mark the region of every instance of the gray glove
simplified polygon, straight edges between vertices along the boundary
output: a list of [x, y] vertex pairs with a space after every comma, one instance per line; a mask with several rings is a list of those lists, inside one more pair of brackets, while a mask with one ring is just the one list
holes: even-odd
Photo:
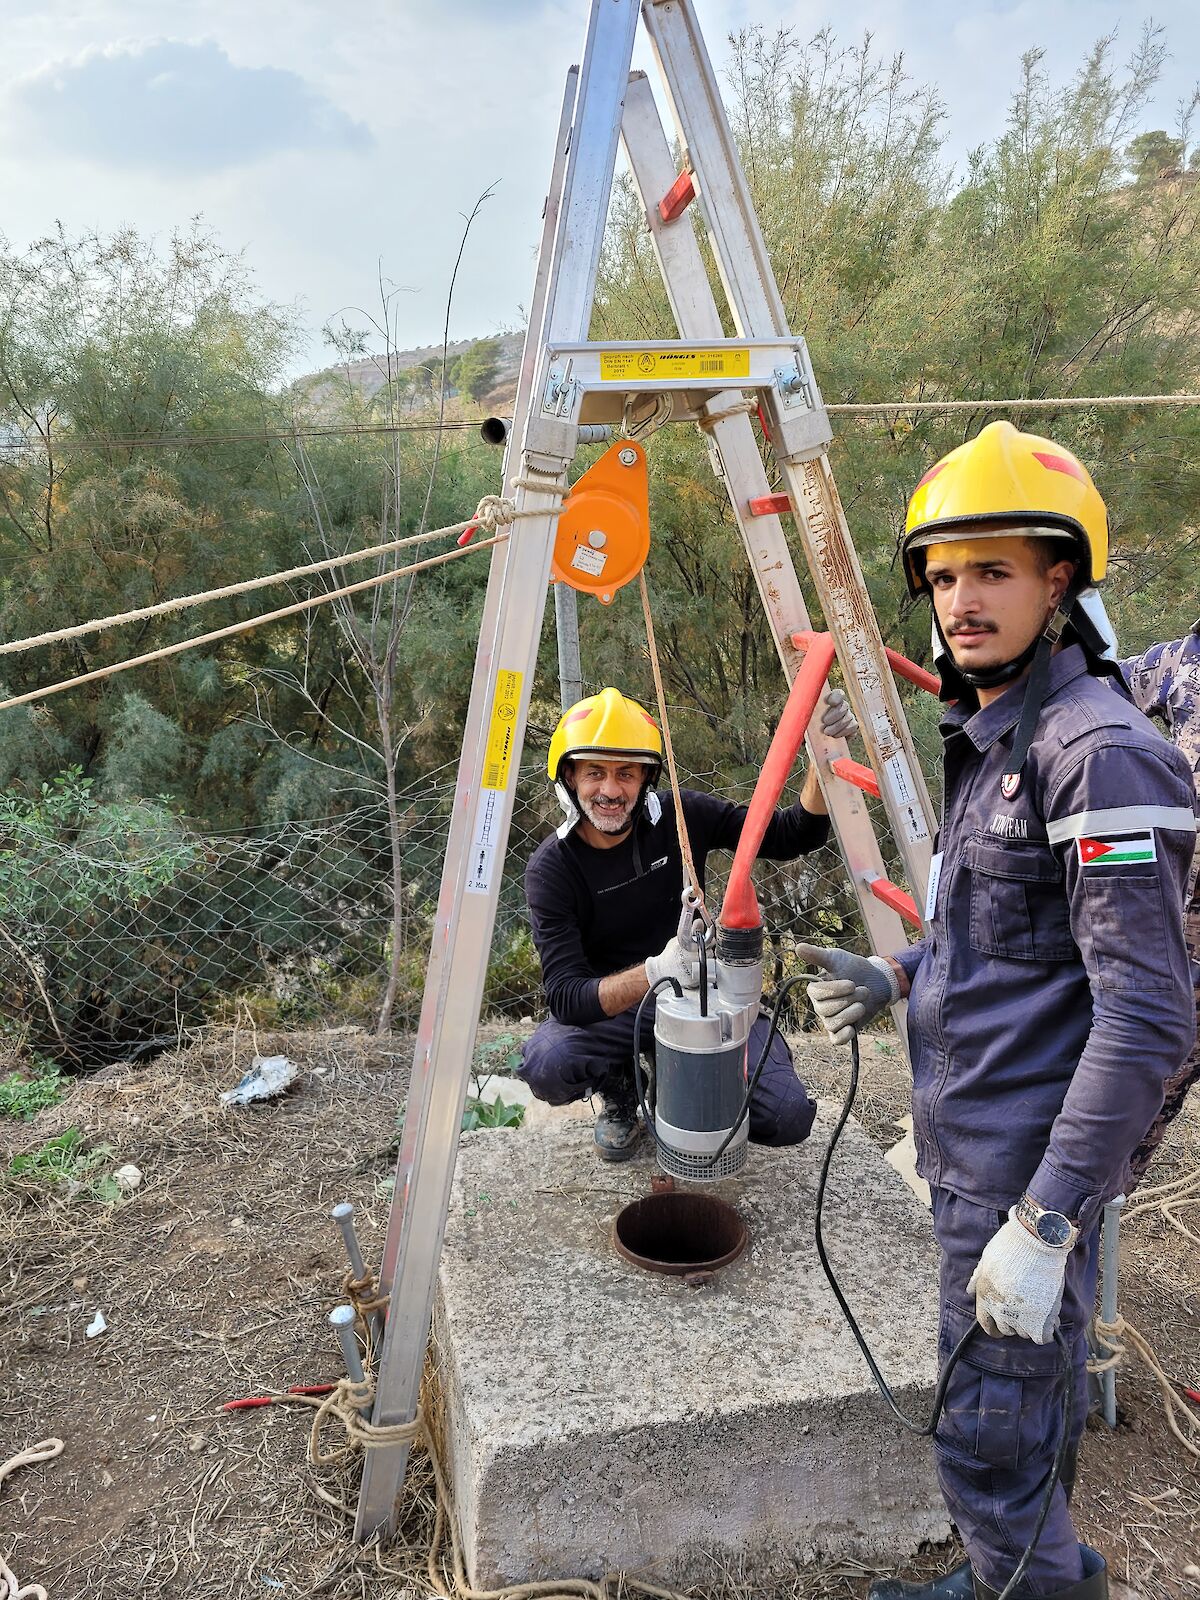
[[651, 986], [661, 979], [673, 977], [684, 989], [699, 989], [699, 964], [698, 957], [684, 949], [677, 937], [673, 937], [661, 953], [646, 960], [644, 965], [647, 979]]
[[798, 956], [807, 964], [819, 966], [832, 975], [829, 979], [811, 983], [808, 988], [810, 1003], [834, 1043], [838, 1045], [848, 1045], [854, 1033], [900, 998], [899, 981], [890, 963], [879, 957], [865, 957], [834, 947], [817, 947], [801, 944], [796, 947]]
[[1019, 1336], [1040, 1344], [1048, 1343], [1060, 1319], [1069, 1247], [1056, 1248], [1043, 1243], [1018, 1221], [1013, 1207], [1006, 1222], [987, 1244], [966, 1288], [975, 1294], [977, 1322], [992, 1336]]
[[843, 689], [835, 688], [827, 691], [824, 697], [820, 726], [821, 732], [829, 738], [849, 739], [858, 732], [858, 724]]

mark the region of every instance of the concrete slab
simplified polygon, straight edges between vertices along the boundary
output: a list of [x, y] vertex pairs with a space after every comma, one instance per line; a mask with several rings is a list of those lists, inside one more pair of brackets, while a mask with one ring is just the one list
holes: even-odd
[[[621, 1569], [683, 1584], [713, 1578], [713, 1559], [759, 1576], [818, 1554], [892, 1563], [950, 1531], [935, 1483], [930, 1443], [905, 1434], [887, 1413], [820, 1271], [812, 1235], [814, 1188], [836, 1108], [823, 1104], [812, 1138], [796, 1150], [753, 1149], [744, 1175], [712, 1187], [741, 1211], [753, 1236], [747, 1253], [701, 1289], [630, 1266], [611, 1247], [610, 1222], [622, 1205], [649, 1192], [651, 1153], [623, 1166], [601, 1166], [593, 1155], [590, 1124], [566, 1123], [522, 1131], [470, 1133], [462, 1141], [441, 1268], [435, 1328], [446, 1396], [447, 1445], [470, 1580], [478, 1588]], [[855, 1123], [842, 1138], [827, 1204], [827, 1243], [839, 1280], [908, 1413], [926, 1415], [936, 1372], [936, 1257], [928, 1214]]]

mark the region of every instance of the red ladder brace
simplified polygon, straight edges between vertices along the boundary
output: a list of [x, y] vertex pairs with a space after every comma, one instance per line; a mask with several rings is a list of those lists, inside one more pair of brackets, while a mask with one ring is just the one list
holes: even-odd
[[[920, 913], [912, 896], [896, 884], [880, 875], [871, 879], [868, 884], [871, 893], [919, 930], [923, 924]], [[848, 758], [839, 758], [830, 763], [830, 770], [839, 778], [878, 798], [880, 792], [877, 778], [870, 768]], [[894, 673], [936, 696], [941, 690], [940, 679], [890, 648], [885, 652]], [[792, 635], [792, 642], [798, 650], [807, 654], [811, 646], [828, 644], [829, 634], [813, 631], [806, 631]]]

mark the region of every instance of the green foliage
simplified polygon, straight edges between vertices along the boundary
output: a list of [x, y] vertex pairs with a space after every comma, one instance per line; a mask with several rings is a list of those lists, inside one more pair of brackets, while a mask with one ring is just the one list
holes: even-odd
[[450, 370], [451, 381], [457, 389], [466, 393], [476, 402], [481, 402], [494, 385], [497, 372], [500, 349], [499, 341], [495, 339], [474, 341], [454, 363]]
[[112, 1176], [98, 1171], [113, 1160], [114, 1152], [107, 1144], [86, 1148], [81, 1130], [70, 1128], [45, 1143], [34, 1152], [12, 1157], [6, 1173], [11, 1180], [63, 1190], [72, 1198], [80, 1195], [104, 1203], [113, 1203], [121, 1198], [121, 1190]]
[[488, 1102], [475, 1098], [468, 1099], [464, 1111], [461, 1128], [463, 1132], [475, 1131], [479, 1129], [519, 1128], [523, 1121], [525, 1107], [519, 1104], [509, 1105], [500, 1095], [495, 1100]]
[[1172, 137], [1163, 130], [1152, 130], [1140, 134], [1130, 142], [1125, 152], [1127, 164], [1137, 184], [1152, 183], [1162, 178], [1176, 177], [1181, 173], [1186, 146], [1185, 139]]
[[32, 1071], [30, 1075], [11, 1074], [0, 1080], [0, 1115], [23, 1120], [31, 1118], [41, 1110], [59, 1103], [66, 1092], [57, 1062], [35, 1054], [31, 1060]]

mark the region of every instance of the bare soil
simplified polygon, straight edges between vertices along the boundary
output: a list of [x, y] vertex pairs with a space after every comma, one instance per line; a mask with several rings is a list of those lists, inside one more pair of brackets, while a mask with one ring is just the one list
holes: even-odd
[[[377, 1255], [385, 1225], [397, 1119], [403, 1107], [412, 1041], [335, 1032], [251, 1037], [228, 1032], [141, 1065], [118, 1065], [77, 1083], [65, 1101], [28, 1122], [0, 1124], [0, 1460], [50, 1435], [66, 1441], [59, 1459], [19, 1470], [0, 1489], [0, 1552], [23, 1583], [43, 1583], [53, 1600], [126, 1600], [133, 1595], [391, 1596], [430, 1589], [422, 1564], [433, 1511], [427, 1463], [415, 1454], [401, 1534], [385, 1552], [353, 1544], [348, 1511], [357, 1493], [354, 1469], [310, 1469], [305, 1456], [310, 1412], [287, 1405], [224, 1414], [222, 1401], [338, 1377], [339, 1359], [324, 1318], [339, 1296], [345, 1263], [327, 1212], [339, 1199], [353, 1199], [367, 1255]], [[1093, 1425], [1083, 1449], [1076, 1505], [1081, 1535], [1103, 1550], [1116, 1577], [1149, 1599], [1200, 1595], [1200, 1468], [1169, 1435], [1157, 1389], [1136, 1367], [1120, 1375], [1121, 1423], [1115, 1433]], [[1171, 1377], [1200, 1388], [1197, 1309], [1200, 1275], [1196, 1246], [1154, 1216], [1124, 1231], [1121, 1311], [1147, 1335]], [[145, 1175], [140, 1189], [117, 1204], [5, 1173], [10, 1159], [71, 1127], [112, 1150], [103, 1171], [133, 1161]], [[891, 1143], [907, 1102], [907, 1068], [897, 1047], [883, 1038], [866, 1042], [860, 1118], [880, 1143]], [[717, 1573], [711, 1595], [862, 1596], [871, 1573], [846, 1564], [805, 1567], [765, 1583], [750, 1573]], [[254, 1052], [289, 1054], [302, 1077], [281, 1099], [233, 1111], [220, 1108], [216, 1094], [239, 1079]], [[1150, 1175], [1155, 1182], [1192, 1170], [1200, 1159], [1200, 1110], [1183, 1114]], [[807, 1035], [794, 1042], [799, 1067], [820, 1094], [841, 1095], [840, 1062]], [[908, 1565], [909, 1576], [927, 1575], [960, 1559], [947, 1545]], [[85, 1336], [99, 1309], [108, 1332]]]

